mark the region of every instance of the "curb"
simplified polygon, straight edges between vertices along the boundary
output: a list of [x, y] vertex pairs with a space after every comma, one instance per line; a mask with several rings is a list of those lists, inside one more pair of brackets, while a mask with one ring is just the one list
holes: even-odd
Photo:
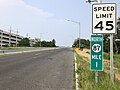
[[58, 49], [56, 48], [47, 48], [45, 49], [33, 50], [22, 51], [14, 52], [4, 53], [0, 53], [0, 57], [1, 55], [5, 55], [16, 54], [25, 53], [32, 52], [43, 51], [47, 50]]
[[76, 56], [76, 54], [74, 53], [75, 65], [75, 79], [76, 83], [75, 81], [76, 85], [76, 90], [79, 90], [78, 83], [78, 77], [77, 70], [77, 66], [76, 59], [77, 61]]

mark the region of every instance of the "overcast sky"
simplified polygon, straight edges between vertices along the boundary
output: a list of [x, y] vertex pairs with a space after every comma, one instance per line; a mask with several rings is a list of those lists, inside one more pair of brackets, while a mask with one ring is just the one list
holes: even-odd
[[[91, 26], [92, 18], [91, 14], [92, 11], [91, 6], [93, 5], [86, 3], [86, 1], [84, 0], [0, 0], [0, 29], [2, 29], [6, 31], [9, 31], [11, 25], [12, 29], [12, 33], [13, 31], [15, 33], [17, 30], [18, 29], [20, 35], [25, 36], [28, 32], [29, 37], [34, 38], [40, 38], [40, 36], [42, 40], [50, 40], [55, 39], [57, 43], [57, 45], [62, 46], [71, 46], [74, 40], [79, 37], [78, 28], [78, 24], [71, 22], [70, 22], [66, 20], [71, 20], [75, 21], [80, 22], [81, 25], [80, 30], [81, 30], [80, 35], [81, 38], [85, 38], [89, 39], [91, 34]], [[120, 15], [119, 12], [120, 8], [120, 0], [101, 0], [104, 2], [111, 2], [118, 3], [118, 16]]]

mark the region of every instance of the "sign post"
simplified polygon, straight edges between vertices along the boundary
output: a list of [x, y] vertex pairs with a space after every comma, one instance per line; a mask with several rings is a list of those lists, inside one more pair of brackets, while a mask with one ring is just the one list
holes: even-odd
[[110, 77], [112, 82], [114, 82], [114, 76], [113, 63], [113, 34], [110, 34]]
[[113, 62], [113, 34], [117, 33], [116, 30], [116, 3], [96, 3], [98, 4], [93, 4], [92, 7], [92, 17], [93, 15], [92, 20], [92, 33], [95, 34], [110, 34], [110, 76], [112, 81], [114, 81], [114, 77]]

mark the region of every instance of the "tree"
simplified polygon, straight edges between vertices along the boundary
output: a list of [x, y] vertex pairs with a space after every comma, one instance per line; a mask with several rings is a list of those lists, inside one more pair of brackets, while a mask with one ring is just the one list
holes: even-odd
[[34, 42], [35, 41], [34, 47], [40, 47], [41, 46], [41, 42], [39, 38], [35, 38]]
[[120, 39], [120, 18], [118, 18], [117, 23], [117, 34], [114, 35], [113, 41], [115, 49], [114, 48], [115, 53], [118, 53], [116, 54], [120, 53], [120, 49], [119, 45], [120, 47], [120, 42], [116, 40], [119, 39]]
[[76, 38], [73, 44], [72, 47], [79, 47], [79, 38], [77, 40]]
[[[86, 46], [84, 47], [89, 49], [90, 47], [90, 41], [86, 39], [81, 39], [80, 42], [80, 44]], [[79, 38], [75, 40], [72, 46], [73, 47], [79, 47]]]
[[24, 46], [29, 47], [30, 45], [30, 40], [27, 38], [23, 38], [19, 43], [18, 45], [20, 46]]
[[44, 47], [56, 47], [55, 43], [56, 43], [55, 39], [51, 40], [53, 41], [45, 41], [45, 40], [41, 42], [41, 46]]
[[55, 39], [53, 39], [52, 42], [52, 47], [56, 47], [55, 43], [56, 43]]
[[[120, 47], [120, 42], [118, 41], [117, 40], [117, 39], [120, 40], [120, 18], [118, 18], [117, 25], [117, 34], [114, 34], [113, 39], [113, 46], [114, 48], [113, 49], [114, 53], [118, 53], [116, 54], [120, 53], [120, 49], [119, 45]], [[104, 48], [104, 52], [110, 52], [110, 36], [108, 35], [104, 35], [104, 40], [103, 38], [104, 46], [103, 44]]]
[[86, 39], [81, 39], [81, 45], [82, 45], [86, 46], [84, 47], [90, 49], [90, 41]]
[[106, 53], [110, 52], [110, 39], [109, 35], [105, 34], [103, 36], [103, 48], [104, 52], [108, 52]]

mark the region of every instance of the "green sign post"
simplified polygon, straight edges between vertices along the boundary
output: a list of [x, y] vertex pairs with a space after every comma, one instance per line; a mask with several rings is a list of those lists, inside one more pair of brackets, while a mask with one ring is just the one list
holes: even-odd
[[91, 57], [90, 66], [91, 70], [100, 71], [104, 70], [103, 69], [103, 39], [102, 35], [91, 35], [91, 46], [90, 44], [91, 52]]

